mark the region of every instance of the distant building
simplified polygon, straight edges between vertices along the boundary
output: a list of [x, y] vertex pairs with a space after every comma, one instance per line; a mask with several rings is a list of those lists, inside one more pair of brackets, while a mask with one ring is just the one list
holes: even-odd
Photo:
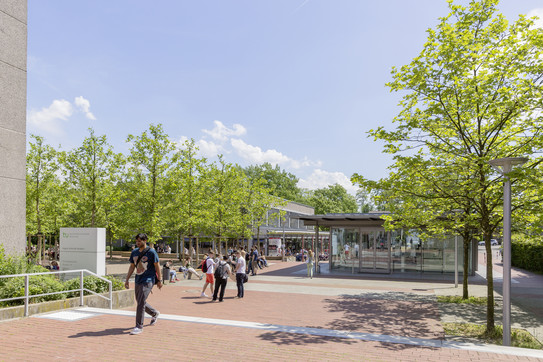
[[26, 204], [26, 129], [27, 39], [27, 0], [11, 0], [9, 1], [0, 1], [0, 144], [0, 243], [8, 254], [23, 254], [25, 250]]
[[[286, 205], [282, 206], [273, 207], [268, 210], [263, 225], [260, 226], [258, 231], [254, 236], [253, 243], [256, 244], [259, 239], [259, 246], [266, 251], [268, 255], [273, 254], [273, 250], [269, 250], [279, 241], [282, 249], [287, 248], [292, 251], [297, 251], [302, 248], [306, 249], [311, 247], [316, 242], [314, 228], [313, 226], [308, 226], [299, 218], [302, 216], [309, 216], [314, 215], [314, 208], [310, 206], [295, 202], [289, 201]], [[280, 216], [282, 212], [284, 216]]]

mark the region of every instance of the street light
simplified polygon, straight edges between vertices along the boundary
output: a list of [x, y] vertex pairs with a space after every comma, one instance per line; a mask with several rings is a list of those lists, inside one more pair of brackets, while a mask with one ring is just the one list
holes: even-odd
[[[454, 256], [455, 274], [455, 288], [458, 288], [458, 230], [456, 230], [454, 247], [455, 247], [454, 252]], [[464, 211], [461, 209], [454, 209], [452, 210], [455, 214], [459, 213], [461, 213]]]
[[510, 300], [511, 282], [511, 184], [508, 175], [512, 170], [514, 166], [521, 165], [527, 162], [529, 158], [521, 157], [507, 158], [502, 158], [489, 161], [489, 164], [501, 174], [504, 176], [504, 195], [503, 218], [503, 346], [510, 346], [511, 340], [510, 318], [511, 310]]

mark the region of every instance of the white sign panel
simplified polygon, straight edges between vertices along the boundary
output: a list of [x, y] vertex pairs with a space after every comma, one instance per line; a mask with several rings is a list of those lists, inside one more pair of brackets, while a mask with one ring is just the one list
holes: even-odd
[[281, 247], [281, 239], [279, 238], [273, 238], [275, 239], [270, 238], [269, 240], [268, 247], [268, 255], [271, 256], [280, 256], [281, 254], [280, 255], [279, 251]]
[[106, 232], [105, 228], [60, 228], [60, 270], [68, 270], [87, 269], [101, 276], [106, 274], [105, 262], [106, 254]]

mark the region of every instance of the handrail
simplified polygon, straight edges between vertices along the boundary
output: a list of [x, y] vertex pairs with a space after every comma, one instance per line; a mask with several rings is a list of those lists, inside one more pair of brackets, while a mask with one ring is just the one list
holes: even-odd
[[[112, 296], [112, 281], [86, 269], [76, 269], [78, 270], [57, 271], [30, 273], [7, 275], [0, 275], [0, 278], [25, 277], [25, 296], [0, 299], [0, 302], [13, 300], [24, 299], [24, 316], [29, 316], [29, 301], [31, 297], [38, 297], [42, 296], [67, 293], [79, 291], [80, 293], [80, 306], [83, 306], [84, 295], [84, 291], [86, 291], [109, 301], [109, 309], [113, 309]], [[67, 274], [70, 273], [72, 274], [79, 273], [80, 281], [80, 288], [66, 291], [53, 292], [33, 295], [29, 295], [29, 277], [32, 276], [58, 274]], [[108, 283], [109, 289], [109, 297], [104, 296], [91, 290], [84, 288], [84, 273], [86, 273], [96, 277]]]

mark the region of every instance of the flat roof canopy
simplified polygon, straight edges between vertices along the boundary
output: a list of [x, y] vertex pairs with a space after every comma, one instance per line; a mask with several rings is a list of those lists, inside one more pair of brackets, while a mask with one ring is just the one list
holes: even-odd
[[354, 226], [364, 227], [365, 226], [381, 226], [384, 222], [382, 216], [390, 213], [386, 212], [373, 212], [371, 213], [338, 213], [319, 215], [297, 215], [291, 217], [304, 221], [304, 224], [310, 226], [314, 226], [318, 225], [327, 227]]

